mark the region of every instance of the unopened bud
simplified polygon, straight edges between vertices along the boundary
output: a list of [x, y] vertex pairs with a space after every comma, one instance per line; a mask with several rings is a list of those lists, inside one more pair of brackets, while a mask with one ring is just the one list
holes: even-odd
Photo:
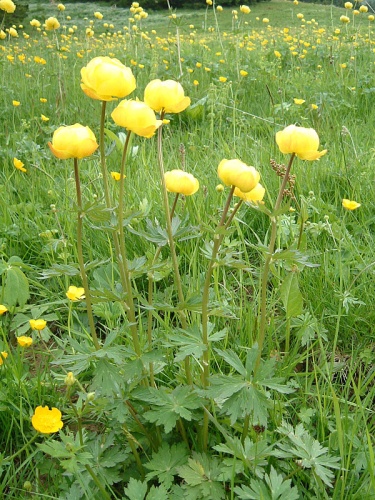
[[216, 189], [216, 192], [220, 193], [224, 191], [224, 186], [222, 184], [218, 184], [215, 189]]
[[89, 392], [87, 395], [87, 401], [90, 402], [94, 400], [95, 398], [95, 392]]
[[73, 386], [76, 381], [76, 380], [72, 372], [68, 372], [67, 376], [65, 378], [65, 384], [69, 387]]

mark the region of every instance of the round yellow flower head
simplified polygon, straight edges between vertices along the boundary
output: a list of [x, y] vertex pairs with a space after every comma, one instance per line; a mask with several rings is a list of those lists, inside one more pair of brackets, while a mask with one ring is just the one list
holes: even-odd
[[60, 27], [60, 24], [58, 20], [54, 17], [49, 17], [45, 22], [45, 28], [47, 31], [51, 31], [56, 30]]
[[[120, 181], [121, 177], [121, 176], [120, 172], [113, 171], [110, 173], [112, 178], [116, 181]], [[124, 174], [123, 178], [127, 177]]]
[[305, 16], [301, 13], [298, 13], [296, 17], [299, 19], [303, 19], [304, 17]]
[[94, 57], [87, 65], [81, 69], [81, 76], [82, 80], [81, 87], [86, 95], [96, 100], [109, 101], [125, 97], [134, 91], [136, 87], [136, 81], [131, 69], [122, 64], [118, 59], [107, 57]]
[[240, 70], [240, 75], [244, 77], [248, 75], [248, 72], [244, 70]]
[[85, 298], [84, 293], [84, 289], [83, 287], [69, 286], [69, 288], [67, 292], [66, 293], [67, 298], [71, 300], [72, 301], [77, 301], [81, 300]]
[[16, 6], [12, 0], [0, 0], [0, 10], [2, 10], [9, 14], [13, 13], [16, 9]]
[[353, 4], [350, 2], [346, 2], [345, 1], [344, 6], [346, 9], [351, 9], [353, 8]]
[[94, 15], [94, 17], [100, 20], [103, 19], [103, 14], [102, 14], [99, 12], [95, 12]]
[[223, 7], [220, 5], [219, 4], [216, 8], [218, 12], [222, 12], [223, 11]]
[[190, 104], [190, 97], [185, 97], [183, 88], [179, 82], [171, 80], [162, 81], [158, 79], [153, 80], [146, 86], [144, 94], [144, 102], [156, 112], [175, 113], [183, 112]]
[[238, 197], [245, 201], [254, 203], [258, 203], [262, 201], [264, 197], [265, 193], [265, 189], [259, 182], [252, 190], [246, 193], [242, 192], [239, 188], [235, 188], [233, 195]]
[[75, 125], [59, 127], [53, 134], [52, 142], [47, 143], [55, 157], [62, 159], [75, 158], [83, 158], [92, 155], [99, 146], [98, 145], [94, 134], [89, 127], [86, 127], [76, 123]]
[[359, 11], [362, 13], [367, 13], [368, 11], [368, 7], [364, 5], [362, 5], [359, 7]]
[[3, 364], [4, 360], [8, 357], [8, 353], [6, 352], [2, 352], [4, 351], [0, 352], [0, 367]]
[[184, 171], [177, 169], [173, 169], [175, 170], [165, 172], [164, 176], [166, 187], [169, 192], [177, 193], [185, 195], [191, 195], [197, 192], [199, 188], [199, 181], [191, 174]]
[[57, 5], [58, 10], [62, 12], [63, 11], [65, 11], [65, 5], [64, 5], [60, 3], [60, 4]]
[[17, 30], [12, 27], [9, 29], [9, 33], [11, 37], [18, 37], [18, 33]]
[[2, 305], [0, 305], [0, 316], [1, 316], [7, 312], [8, 312], [8, 308], [6, 306]]
[[245, 14], [249, 14], [251, 11], [251, 10], [248, 6], [244, 5], [241, 5], [240, 8], [241, 13]]
[[56, 432], [63, 427], [63, 423], [61, 419], [62, 415], [58, 409], [53, 407], [50, 411], [48, 406], [43, 407], [39, 405], [35, 410], [34, 414], [31, 419], [34, 429], [44, 434], [48, 434]]
[[30, 320], [29, 321], [30, 326], [33, 330], [37, 330], [40, 331], [44, 329], [46, 327], [47, 323], [46, 321], [41, 319], [37, 319], [37, 320], [32, 319]]
[[345, 209], [353, 211], [361, 206], [361, 204], [353, 200], [345, 199], [342, 200], [342, 205]]
[[125, 128], [142, 137], [151, 138], [155, 132], [162, 124], [162, 120], [157, 120], [154, 111], [148, 105], [141, 101], [131, 100], [123, 100], [114, 110], [111, 115], [116, 124]]
[[39, 28], [41, 25], [40, 21], [36, 20], [38, 19], [32, 19], [34, 20], [30, 21], [30, 25], [34, 27]]
[[5, 39], [7, 35], [6, 34], [3, 30], [0, 30], [0, 40], [1, 40]]
[[306, 102], [305, 101], [304, 99], [294, 98], [294, 103], [298, 105], [301, 105]]
[[283, 130], [276, 133], [276, 141], [281, 152], [285, 154], [296, 154], [300, 159], [307, 160], [316, 160], [326, 154], [327, 150], [318, 151], [319, 145], [319, 138], [317, 133], [314, 129], [310, 128], [299, 127], [294, 125], [290, 125]]
[[16, 158], [13, 158], [13, 164], [15, 168], [25, 173], [27, 172], [26, 168], [24, 168], [24, 163], [20, 160]]
[[341, 17], [340, 15], [340, 21], [344, 23], [344, 24], [348, 24], [350, 22], [350, 18], [346, 16], [342, 15]]
[[225, 185], [230, 186], [234, 186], [244, 193], [247, 193], [256, 187], [260, 179], [260, 174], [253, 166], [249, 166], [238, 159], [227, 160], [225, 159], [220, 162], [218, 169], [218, 176]]
[[17, 337], [17, 342], [20, 347], [26, 347], [26, 348], [31, 346], [33, 342], [33, 340], [31, 337], [23, 336], [19, 336], [21, 337]]

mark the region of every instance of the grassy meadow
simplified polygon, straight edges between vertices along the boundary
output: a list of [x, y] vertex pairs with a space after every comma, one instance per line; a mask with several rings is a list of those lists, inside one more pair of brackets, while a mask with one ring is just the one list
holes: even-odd
[[[375, 15], [364, 1], [348, 9], [286, 1], [274, 1], [252, 5], [250, 14], [210, 5], [199, 11], [147, 12], [148, 16], [98, 3], [71, 3], [62, 8], [48, 2], [29, 3], [28, 17], [11, 31], [12, 15], [1, 10], [0, 69], [0, 253], [0, 426], [1, 430], [0, 497], [12, 499], [121, 499], [134, 500], [197, 499], [370, 499], [375, 497], [375, 367], [374, 363], [375, 287], [374, 135], [375, 111]], [[155, 79], [179, 81], [192, 104], [180, 113], [165, 113], [163, 126], [150, 138], [141, 137], [115, 124], [110, 114], [120, 102], [91, 99], [81, 89], [81, 69], [97, 56], [116, 58], [133, 71], [137, 87], [126, 99], [143, 99], [146, 85]], [[266, 192], [262, 202], [241, 202], [217, 175], [221, 160], [238, 159], [257, 170]], [[48, 146], [57, 128], [78, 123], [91, 128], [100, 146], [93, 155], [77, 160], [56, 158]], [[274, 135], [291, 124], [317, 131], [324, 155], [316, 162], [281, 153]], [[191, 173], [199, 182], [199, 191], [189, 196], [166, 193], [163, 172], [177, 169]], [[42, 24], [52, 15], [61, 26], [46, 31]]]

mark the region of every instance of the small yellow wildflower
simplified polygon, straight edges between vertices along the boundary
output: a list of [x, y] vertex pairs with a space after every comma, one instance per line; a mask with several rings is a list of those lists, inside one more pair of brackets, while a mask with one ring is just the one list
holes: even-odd
[[34, 340], [30, 337], [24, 336], [19, 336], [21, 337], [17, 337], [17, 342], [20, 347], [29, 347], [32, 345], [33, 341]]
[[48, 322], [42, 319], [35, 319], [37, 320], [31, 319], [29, 322], [31, 329], [40, 331], [44, 329], [46, 327], [47, 323]]
[[77, 301], [81, 300], [85, 298], [84, 293], [84, 288], [80, 287], [73, 286], [69, 286], [69, 288], [67, 292], [66, 293], [67, 298], [71, 300], [72, 301]]
[[15, 168], [25, 173], [28, 171], [24, 168], [24, 163], [20, 160], [16, 158], [13, 158], [13, 163]]
[[6, 352], [1, 352], [0, 355], [0, 367], [3, 364], [4, 360], [8, 357], [8, 353]]
[[345, 209], [353, 211], [361, 206], [361, 204], [353, 200], [345, 199], [342, 200], [342, 205]]
[[0, 305], [0, 316], [1, 316], [7, 312], [8, 312], [8, 308], [6, 306], [2, 305]]
[[53, 407], [50, 411], [48, 406], [44, 407], [38, 406], [35, 410], [34, 414], [31, 419], [33, 428], [41, 433], [48, 434], [56, 432], [63, 427], [63, 423], [61, 420], [62, 415], [60, 411]]
[[49, 121], [49, 118], [42, 114], [41, 113], [41, 117], [42, 121], [46, 122]]
[[[112, 171], [111, 173], [111, 177], [116, 181], [120, 181], [121, 177], [121, 176], [120, 172]], [[127, 176], [123, 175], [123, 179], [124, 178]]]

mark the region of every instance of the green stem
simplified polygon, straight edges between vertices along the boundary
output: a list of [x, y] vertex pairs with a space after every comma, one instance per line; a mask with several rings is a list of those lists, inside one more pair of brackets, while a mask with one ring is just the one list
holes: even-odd
[[112, 202], [109, 187], [107, 171], [105, 153], [105, 135], [104, 131], [105, 127], [106, 105], [106, 101], [102, 101], [101, 114], [100, 124], [99, 145], [100, 157], [102, 177], [103, 177], [104, 193], [105, 197], [106, 205], [108, 209], [112, 208]]
[[87, 277], [84, 264], [82, 245], [83, 237], [83, 224], [82, 220], [84, 215], [82, 207], [82, 199], [78, 165], [78, 159], [74, 157], [74, 169], [78, 209], [77, 214], [77, 251], [81, 277], [85, 294], [87, 313], [93, 343], [96, 350], [100, 350], [100, 346], [96, 332], [91, 299]]
[[258, 352], [254, 370], [254, 379], [260, 364], [265, 339], [266, 327], [267, 305], [266, 301], [267, 297], [267, 288], [270, 265], [274, 251], [277, 233], [277, 221], [278, 217], [277, 213], [280, 208], [284, 193], [285, 188], [289, 178], [289, 175], [293, 161], [296, 155], [293, 153], [290, 158], [285, 174], [282, 181], [276, 202], [274, 208], [274, 212], [271, 216], [271, 233], [268, 251], [267, 254], [261, 279], [261, 293], [260, 322], [258, 340]]
[[[163, 201], [164, 209], [166, 216], [166, 226], [173, 267], [175, 282], [177, 289], [179, 304], [184, 304], [184, 296], [182, 288], [181, 275], [180, 277], [178, 262], [175, 245], [173, 237], [172, 226], [170, 215], [168, 196], [164, 175], [164, 167], [162, 145], [162, 127], [159, 127], [158, 132], [158, 162]], [[185, 369], [187, 381], [189, 385], [192, 385], [192, 379], [190, 365], [190, 357], [185, 357]], [[187, 320], [185, 312], [181, 310], [179, 313], [182, 327], [185, 331], [187, 327]], [[164, 117], [164, 111], [162, 111], [160, 117], [162, 121]]]
[[124, 200], [124, 178], [126, 158], [131, 132], [128, 131], [125, 142], [122, 156], [120, 174], [120, 184], [118, 210], [119, 252], [120, 261], [119, 264], [122, 271], [123, 286], [125, 286], [126, 298], [128, 309], [127, 313], [133, 342], [133, 346], [137, 356], [141, 356], [141, 350], [137, 326], [133, 295], [127, 256], [126, 252], [123, 222]]
[[[209, 386], [210, 362], [210, 349], [208, 337], [208, 320], [209, 316], [208, 312], [209, 292], [213, 268], [214, 269], [216, 257], [222, 241], [224, 234], [218, 232], [219, 229], [225, 227], [225, 222], [233, 195], [235, 186], [232, 186], [229, 194], [220, 220], [217, 226], [214, 236], [214, 242], [211, 257], [206, 274], [202, 296], [202, 341], [205, 347], [202, 358], [203, 371], [202, 374], [202, 384], [205, 389]], [[204, 451], [207, 450], [208, 438], [208, 417], [207, 413], [204, 413], [202, 436], [202, 446]]]
[[38, 438], [40, 434], [38, 433], [36, 433], [28, 442], [15, 453], [9, 457], [6, 457], [2, 460], [5, 462], [9, 461], [10, 462], [11, 462], [17, 457], [28, 447]]

